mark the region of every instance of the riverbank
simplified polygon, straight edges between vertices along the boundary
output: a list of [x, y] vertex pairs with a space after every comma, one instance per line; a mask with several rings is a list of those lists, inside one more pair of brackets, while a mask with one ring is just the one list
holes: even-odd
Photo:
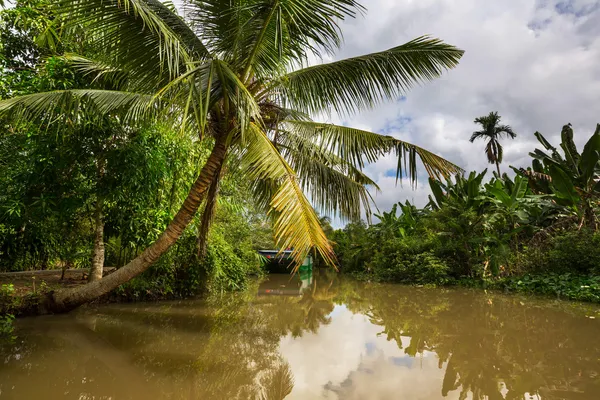
[[[447, 280], [443, 285], [431, 283], [402, 282], [405, 286], [437, 288], [441, 290], [445, 288], [467, 288], [482, 292], [489, 291], [504, 293], [523, 294], [537, 298], [542, 302], [543, 298], [600, 304], [600, 276], [584, 276], [568, 274], [539, 274], [537, 275], [524, 275], [519, 277], [499, 278], [485, 280], [475, 279], [461, 279]], [[86, 284], [84, 270], [67, 271], [63, 280], [59, 269], [55, 274], [45, 274], [39, 277], [23, 274], [17, 274], [11, 277], [5, 274], [0, 277], [0, 340], [14, 340], [13, 323], [15, 316], [25, 316], [38, 314], [36, 310], [43, 298], [51, 291]], [[160, 289], [152, 280], [145, 281], [143, 276], [138, 279], [146, 289], [146, 296], [141, 296], [124, 288], [120, 288], [107, 296], [102, 297], [95, 303], [129, 303], [141, 301], [159, 301], [181, 299], [181, 297]], [[364, 282], [392, 283], [364, 273], [353, 273], [351, 274], [335, 274], [341, 279], [353, 279]], [[320, 276], [323, 271], [315, 270], [315, 274]], [[189, 298], [196, 297], [190, 294]]]
[[[600, 304], [600, 275], [582, 275], [549, 273], [545, 274], [528, 274], [520, 276], [492, 278], [483, 280], [474, 278], [447, 279], [441, 284], [437, 282], [427, 282], [423, 279], [411, 282], [409, 277], [399, 282], [372, 274], [355, 272], [341, 275], [345, 275], [363, 282], [369, 281], [381, 283], [396, 283], [419, 287], [457, 287], [499, 291], [505, 293], [516, 293], [549, 297], [561, 300], [580, 301]], [[36, 309], [42, 298], [52, 291], [86, 284], [86, 270], [69, 270], [62, 276], [62, 270], [46, 271], [39, 276], [32, 272], [0, 275], [0, 315], [11, 315], [24, 316], [36, 314]], [[125, 286], [96, 301], [100, 303], [124, 303], [140, 301], [156, 301], [178, 299], [197, 296], [199, 293], [191, 293], [187, 296], [175, 295], [160, 289], [155, 281], [145, 279], [143, 275], [135, 283], [145, 287], [145, 295], [141, 296], [139, 291], [129, 291]]]
[[[410, 282], [404, 281], [400, 283], [420, 287], [457, 287], [499, 291], [505, 293], [515, 293], [548, 297], [562, 300], [588, 302], [600, 304], [600, 275], [574, 275], [569, 273], [561, 274], [549, 273], [547, 274], [530, 274], [518, 276], [488, 279], [484, 280], [472, 278], [448, 279], [442, 284], [436, 283]], [[382, 283], [396, 283], [389, 280], [379, 279], [375, 276], [363, 273], [351, 273], [352, 277], [361, 281], [372, 281]]]

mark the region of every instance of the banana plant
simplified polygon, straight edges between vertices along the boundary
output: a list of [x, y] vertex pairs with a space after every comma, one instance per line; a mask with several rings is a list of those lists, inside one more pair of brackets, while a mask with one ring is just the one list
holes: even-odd
[[534, 158], [531, 169], [527, 171], [520, 170], [520, 175], [528, 175], [531, 179], [531, 188], [542, 193], [552, 194], [555, 202], [570, 214], [578, 216], [580, 228], [585, 225], [596, 228], [598, 224], [598, 218], [596, 214], [600, 197], [600, 124], [598, 124], [594, 133], [585, 145], [583, 150], [580, 154], [573, 139], [574, 134], [571, 125], [567, 124], [562, 128], [560, 148], [563, 154], [546, 140], [542, 134], [536, 131], [535, 135], [546, 151], [538, 149], [529, 154]]
[[458, 174], [454, 177], [454, 181], [447, 179], [445, 184], [435, 179], [428, 179], [433, 196], [429, 196], [428, 208], [434, 210], [438, 210], [444, 206], [453, 205], [469, 209], [479, 209], [483, 203], [484, 199], [483, 195], [484, 193], [482, 182], [487, 172], [487, 169], [478, 174], [475, 171], [471, 172], [467, 178], [460, 174]]
[[[409, 236], [416, 230], [419, 219], [426, 214], [426, 210], [420, 210], [414, 205], [407, 200], [404, 204], [400, 203], [394, 204], [389, 212], [384, 212], [381, 214], [374, 214], [380, 221], [378, 224], [374, 225], [375, 232], [383, 234], [392, 233], [394, 236], [403, 238]], [[397, 216], [398, 207], [400, 207], [401, 214]]]
[[543, 226], [547, 220], [551, 219], [556, 212], [556, 208], [548, 195], [535, 194], [529, 184], [530, 179], [524, 176], [518, 175], [513, 180], [505, 173], [501, 179], [496, 179], [485, 185], [486, 191], [490, 205], [491, 213], [502, 214], [514, 229], [517, 225], [538, 226]]

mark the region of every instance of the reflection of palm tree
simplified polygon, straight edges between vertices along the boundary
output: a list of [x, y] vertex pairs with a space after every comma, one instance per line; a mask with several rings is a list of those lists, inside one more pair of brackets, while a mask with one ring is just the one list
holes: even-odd
[[302, 298], [299, 303], [303, 310], [305, 316], [304, 321], [306, 329], [312, 332], [317, 332], [320, 325], [329, 324], [331, 320], [328, 316], [333, 310], [334, 307], [333, 300], [336, 294], [330, 291], [334, 281], [331, 281], [328, 286], [318, 286], [316, 279], [313, 284], [313, 289], [305, 291]]
[[445, 372], [442, 385], [442, 397], [446, 397], [450, 391], [456, 390], [460, 385], [458, 381], [458, 374], [454, 367], [454, 362], [450, 356]]
[[282, 400], [290, 394], [294, 385], [294, 379], [289, 365], [287, 362], [282, 364], [276, 369], [269, 372], [265, 377], [263, 383], [263, 389], [259, 400]]

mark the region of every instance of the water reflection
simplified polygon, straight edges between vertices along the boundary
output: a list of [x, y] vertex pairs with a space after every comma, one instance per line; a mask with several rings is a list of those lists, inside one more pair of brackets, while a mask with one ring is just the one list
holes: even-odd
[[20, 343], [2, 348], [3, 363], [0, 367], [0, 399], [420, 399], [600, 399], [600, 328], [598, 307], [458, 290], [429, 289], [361, 283], [327, 274], [290, 280], [289, 276], [274, 276], [249, 291], [206, 300], [151, 304], [101, 306], [66, 316], [30, 319], [19, 321]]

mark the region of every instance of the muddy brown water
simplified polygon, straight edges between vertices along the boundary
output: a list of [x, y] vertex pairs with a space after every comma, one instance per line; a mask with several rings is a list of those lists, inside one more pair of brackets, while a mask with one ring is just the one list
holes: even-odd
[[18, 339], [14, 344], [1, 346], [0, 400], [9, 399], [136, 399], [546, 399], [600, 399], [600, 306], [458, 289], [432, 289], [358, 282], [328, 274], [290, 280], [290, 276], [274, 275], [241, 293], [214, 296], [207, 300], [109, 305], [85, 308], [68, 315], [24, 319], [17, 322]]

